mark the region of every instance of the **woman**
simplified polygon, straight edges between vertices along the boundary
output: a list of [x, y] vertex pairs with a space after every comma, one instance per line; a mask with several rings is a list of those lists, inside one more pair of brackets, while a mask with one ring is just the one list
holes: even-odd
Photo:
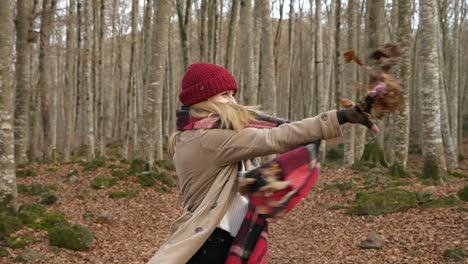
[[[179, 98], [184, 107], [178, 111], [177, 125], [179, 131], [173, 135], [174, 162], [179, 179], [184, 209], [182, 216], [177, 219], [171, 227], [169, 238], [148, 263], [201, 263], [208, 264], [225, 262], [232, 244], [238, 233], [249, 207], [247, 198], [239, 194], [239, 171], [251, 169], [249, 161], [256, 157], [285, 152], [319, 139], [328, 139], [342, 136], [340, 125], [347, 122], [358, 123], [371, 127], [372, 123], [363, 113], [352, 109], [326, 112], [314, 117], [291, 123], [275, 118], [265, 118], [250, 107], [238, 105], [234, 97], [238, 90], [234, 77], [222, 67], [207, 63], [195, 63], [190, 65], [182, 80], [182, 88]], [[241, 261], [252, 263], [254, 253], [241, 249], [240, 255], [249, 257]], [[255, 263], [266, 263], [266, 244], [264, 251]], [[256, 232], [251, 229], [243, 232]], [[228, 263], [239, 262], [235, 260]]]

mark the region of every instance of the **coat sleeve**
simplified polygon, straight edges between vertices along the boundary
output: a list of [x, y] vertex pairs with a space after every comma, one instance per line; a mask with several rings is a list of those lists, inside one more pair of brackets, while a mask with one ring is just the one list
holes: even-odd
[[289, 123], [270, 129], [262, 129], [248, 128], [236, 131], [218, 129], [206, 130], [203, 136], [202, 147], [210, 150], [216, 153], [215, 158], [218, 165], [224, 165], [260, 156], [284, 152], [318, 139], [328, 139], [341, 136], [342, 132], [337, 119], [336, 111], [329, 111], [312, 118], [308, 118], [300, 121]]

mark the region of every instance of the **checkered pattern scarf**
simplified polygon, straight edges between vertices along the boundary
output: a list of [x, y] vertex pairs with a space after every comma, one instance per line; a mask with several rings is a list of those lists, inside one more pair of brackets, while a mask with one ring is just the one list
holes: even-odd
[[[225, 264], [265, 264], [269, 261], [267, 255], [268, 239], [268, 224], [267, 219], [277, 219], [284, 215], [296, 206], [299, 201], [306, 196], [318, 178], [320, 170], [320, 165], [318, 161], [318, 153], [320, 141], [316, 141], [280, 155], [273, 160], [264, 164], [257, 168], [247, 172], [240, 184], [240, 193], [249, 197], [248, 210], [238, 233], [231, 247]], [[199, 120], [191, 117], [183, 109], [178, 111], [177, 125], [179, 130], [220, 128], [221, 123], [217, 117], [203, 119]], [[263, 129], [273, 128], [288, 121], [269, 116], [257, 115], [258, 121], [247, 126]]]

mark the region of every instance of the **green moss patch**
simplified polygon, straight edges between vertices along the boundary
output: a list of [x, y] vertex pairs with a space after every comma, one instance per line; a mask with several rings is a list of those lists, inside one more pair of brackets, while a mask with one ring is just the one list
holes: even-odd
[[353, 181], [354, 180], [349, 179], [348, 180], [336, 181], [332, 182], [331, 184], [327, 184], [324, 188], [324, 190], [332, 190], [337, 189], [341, 191], [346, 191], [352, 189], [355, 185]]
[[63, 226], [50, 229], [48, 233], [48, 237], [50, 245], [75, 250], [81, 251], [85, 251], [90, 249], [93, 243], [94, 237], [91, 231], [84, 227], [80, 225], [75, 225], [73, 226]]
[[52, 190], [51, 186], [42, 184], [35, 183], [35, 184], [28, 185], [24, 184], [18, 184], [17, 187], [18, 193], [28, 195], [34, 196], [38, 196], [49, 191], [51, 188]]
[[44, 216], [46, 212], [46, 208], [40, 205], [31, 203], [29, 203], [21, 206], [18, 213], [18, 216], [23, 224], [32, 225], [33, 225], [38, 222], [40, 218]]
[[438, 165], [437, 160], [435, 157], [431, 158], [429, 157], [424, 160], [423, 171], [421, 175], [424, 184], [433, 185], [439, 185], [446, 180], [446, 173], [444, 169], [439, 166]]
[[58, 199], [53, 193], [47, 192], [49, 193], [42, 194], [39, 202], [42, 204], [49, 205], [51, 205], [55, 203]]
[[142, 187], [151, 187], [155, 186], [155, 173], [153, 172], [144, 172], [139, 174], [138, 174], [137, 178], [139, 183]]
[[167, 173], [163, 172], [159, 172], [155, 174], [155, 179], [163, 184], [168, 186], [169, 187], [174, 187], [176, 184], [173, 177]]
[[20, 230], [23, 226], [22, 222], [18, 217], [7, 215], [0, 215], [0, 233], [2, 233], [6, 235], [7, 236], [16, 231]]
[[95, 159], [88, 162], [87, 162], [83, 165], [83, 169], [86, 171], [93, 171], [100, 167], [104, 167], [105, 165], [105, 160], [101, 159]]
[[348, 211], [348, 213], [362, 215], [381, 215], [395, 212], [404, 211], [417, 205], [416, 195], [412, 192], [406, 190], [398, 189], [388, 189], [383, 191], [378, 191], [363, 193], [358, 193], [356, 196], [356, 205]]
[[389, 173], [392, 177], [405, 178], [409, 176], [409, 174], [404, 167], [400, 165], [397, 163], [393, 163], [389, 168]]
[[170, 175], [164, 172], [145, 172], [138, 174], [137, 179], [141, 186], [146, 187], [152, 187], [156, 185], [156, 181], [160, 182], [160, 183], [169, 187], [174, 187], [176, 184], [173, 177]]
[[64, 215], [65, 214], [59, 213], [50, 213], [45, 215], [42, 219], [40, 223], [40, 229], [45, 230], [49, 230], [49, 229], [63, 226], [70, 225], [69, 224]]
[[468, 259], [468, 250], [464, 248], [460, 247], [459, 247], [452, 249], [448, 249], [443, 252], [443, 256], [446, 258], [456, 261], [464, 261], [467, 257]]
[[422, 207], [427, 208], [440, 208], [451, 207], [459, 205], [460, 203], [459, 199], [455, 196], [453, 195], [449, 195], [451, 196], [441, 197], [441, 198], [430, 201], [427, 202], [422, 204]]
[[122, 190], [111, 192], [109, 193], [109, 197], [114, 199], [125, 198], [135, 197], [138, 194], [138, 190], [136, 189], [128, 189], [126, 190]]
[[25, 247], [38, 241], [35, 237], [29, 236], [19, 236], [17, 237], [11, 237], [7, 239], [9, 249], [10, 248], [14, 248], [12, 249], [21, 248], [25, 248]]
[[37, 171], [35, 169], [29, 168], [27, 169], [20, 169], [16, 170], [16, 176], [20, 178], [31, 177], [37, 176]]
[[385, 159], [384, 154], [384, 153], [377, 140], [372, 140], [372, 141], [365, 145], [363, 156], [362, 156], [360, 161], [370, 165], [374, 167], [381, 166], [387, 167], [388, 165]]
[[156, 160], [155, 163], [158, 167], [173, 171], [175, 171], [175, 166], [172, 160]]
[[125, 171], [121, 170], [112, 170], [111, 173], [111, 175], [119, 179], [120, 180], [122, 180], [126, 178], [127, 177], [127, 173]]
[[464, 187], [457, 192], [458, 197], [462, 200], [464, 201], [468, 201], [468, 185], [465, 185]]
[[145, 161], [138, 159], [136, 159], [131, 161], [130, 166], [128, 171], [130, 175], [136, 175], [143, 172], [149, 171], [149, 169], [148, 165]]
[[10, 256], [10, 254], [7, 249], [1, 246], [0, 247], [0, 257], [5, 257]]
[[117, 183], [117, 179], [113, 178], [110, 178], [101, 176], [97, 176], [96, 179], [95, 177], [91, 183], [91, 187], [95, 189], [103, 189], [108, 188], [115, 185]]

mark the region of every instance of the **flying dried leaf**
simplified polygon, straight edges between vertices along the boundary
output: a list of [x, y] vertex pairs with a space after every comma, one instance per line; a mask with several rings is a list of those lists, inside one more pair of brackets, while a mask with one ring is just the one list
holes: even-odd
[[364, 62], [360, 59], [357, 56], [355, 51], [353, 50], [348, 50], [343, 54], [345, 59], [345, 63], [350, 63], [354, 62], [360, 65], [364, 65]]

